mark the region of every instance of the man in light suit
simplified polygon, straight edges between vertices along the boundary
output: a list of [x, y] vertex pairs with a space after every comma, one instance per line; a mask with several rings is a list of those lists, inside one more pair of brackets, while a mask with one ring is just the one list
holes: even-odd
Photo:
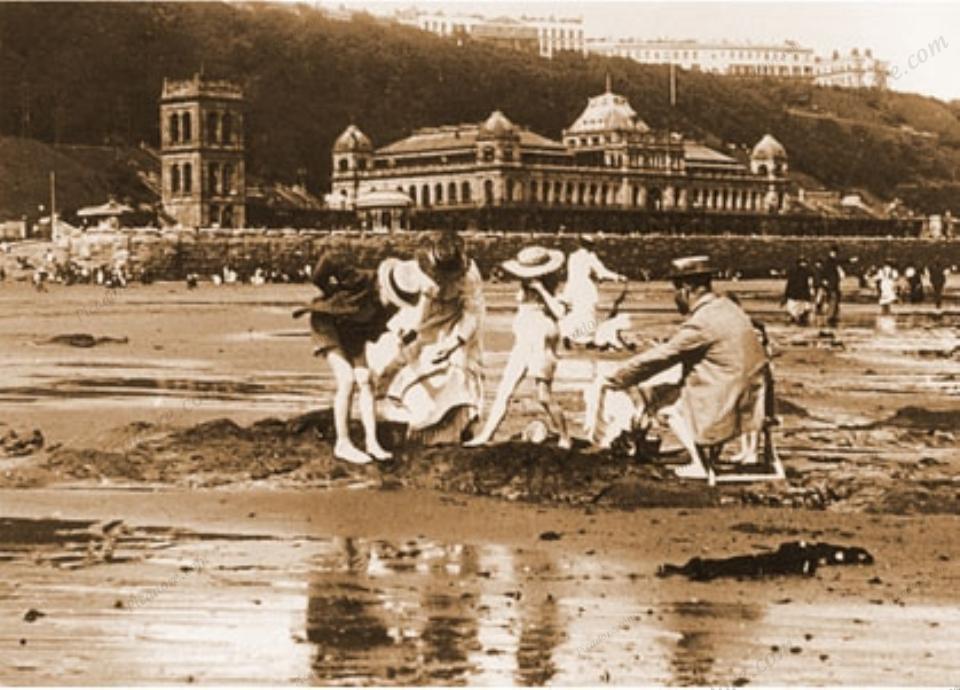
[[679, 399], [665, 412], [669, 426], [690, 454], [691, 462], [676, 469], [676, 475], [685, 478], [708, 478], [699, 449], [725, 442], [742, 434], [762, 429], [762, 414], [757, 414], [757, 396], [762, 394], [762, 379], [767, 357], [749, 317], [735, 302], [712, 291], [712, 270], [707, 257], [695, 256], [673, 260], [670, 277], [674, 283], [676, 307], [687, 318], [667, 341], [629, 359], [618, 369], [599, 383], [602, 390], [626, 390], [678, 364], [682, 365]]

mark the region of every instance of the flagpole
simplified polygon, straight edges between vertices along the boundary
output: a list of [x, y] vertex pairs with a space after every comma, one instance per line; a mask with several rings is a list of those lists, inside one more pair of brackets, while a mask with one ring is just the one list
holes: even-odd
[[55, 180], [55, 171], [51, 171], [49, 176], [50, 180], [50, 211], [51, 233], [51, 241], [55, 241], [56, 205]]

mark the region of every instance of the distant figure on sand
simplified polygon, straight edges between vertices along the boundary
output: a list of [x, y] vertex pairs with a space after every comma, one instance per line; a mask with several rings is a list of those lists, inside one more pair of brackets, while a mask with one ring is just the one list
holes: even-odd
[[943, 294], [947, 276], [948, 270], [939, 260], [935, 260], [927, 265], [927, 273], [931, 288], [934, 304], [937, 311], [941, 311], [942, 307]]
[[841, 284], [845, 275], [839, 257], [839, 248], [834, 244], [830, 249], [827, 256], [822, 265], [821, 282], [824, 295], [824, 310], [826, 314], [827, 325], [834, 327], [838, 326], [841, 295]]
[[808, 263], [804, 256], [797, 257], [795, 266], [788, 270], [784, 294], [781, 303], [785, 308], [792, 322], [798, 325], [807, 325], [813, 309], [814, 289], [814, 279]]
[[537, 246], [522, 249], [515, 259], [504, 262], [502, 266], [507, 273], [521, 280], [521, 288], [518, 297], [519, 304], [513, 325], [514, 343], [501, 379], [494, 402], [483, 429], [467, 446], [479, 446], [490, 442], [506, 414], [510, 398], [525, 375], [533, 376], [536, 384], [538, 400], [553, 428], [559, 435], [559, 445], [568, 449], [571, 444], [562, 409], [553, 402], [551, 388], [558, 360], [557, 351], [560, 336], [559, 323], [565, 313], [564, 305], [555, 294], [559, 283], [558, 272], [563, 265], [564, 257], [562, 252]]
[[891, 311], [891, 305], [897, 301], [897, 284], [899, 276], [898, 271], [893, 267], [893, 263], [891, 259], [887, 259], [876, 275], [876, 283], [878, 295], [878, 302], [881, 308], [881, 313], [887, 316]]
[[561, 298], [569, 307], [569, 312], [561, 321], [561, 331], [565, 344], [592, 345], [598, 324], [597, 308], [599, 293], [594, 280], [603, 280], [626, 282], [626, 277], [606, 268], [595, 252], [595, 241], [591, 235], [581, 235], [579, 248], [570, 255], [567, 262], [567, 279]]

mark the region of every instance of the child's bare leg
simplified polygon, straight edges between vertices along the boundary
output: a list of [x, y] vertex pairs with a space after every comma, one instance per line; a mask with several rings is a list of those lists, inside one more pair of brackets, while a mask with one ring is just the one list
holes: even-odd
[[492, 438], [506, 413], [509, 400], [527, 370], [524, 362], [512, 352], [505, 369], [499, 385], [495, 399], [484, 427], [481, 433], [463, 445], [473, 447], [487, 444]]
[[371, 383], [369, 370], [365, 367], [357, 367], [354, 371], [359, 392], [358, 403], [361, 420], [365, 435], [365, 446], [368, 454], [379, 460], [391, 460], [393, 455], [381, 447], [377, 438], [376, 429], [375, 403]]
[[571, 448], [571, 440], [567, 430], [564, 416], [562, 410], [552, 401], [551, 382], [543, 379], [538, 379], [537, 384], [538, 401], [546, 414], [553, 429], [559, 433], [559, 446], [562, 448]]
[[353, 366], [339, 349], [334, 349], [327, 352], [327, 361], [333, 372], [337, 385], [334, 401], [334, 419], [336, 438], [333, 452], [335, 457], [356, 464], [365, 464], [371, 462], [371, 457], [359, 449], [352, 443], [349, 434], [349, 413], [355, 380], [355, 376]]

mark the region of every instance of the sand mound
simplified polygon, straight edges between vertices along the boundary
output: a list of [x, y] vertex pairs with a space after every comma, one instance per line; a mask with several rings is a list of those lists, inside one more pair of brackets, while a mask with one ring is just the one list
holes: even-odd
[[[128, 442], [118, 448], [57, 448], [48, 453], [41, 469], [54, 478], [145, 482], [192, 486], [214, 486], [267, 480], [271, 486], [331, 487], [361, 483], [385, 489], [411, 487], [540, 503], [632, 509], [650, 507], [703, 507], [727, 504], [894, 513], [960, 513], [960, 494], [940, 461], [862, 466], [841, 460], [833, 464], [812, 463], [805, 469], [788, 468], [788, 481], [747, 485], [723, 485], [712, 490], [702, 482], [678, 480], [666, 466], [644, 459], [627, 458], [593, 448], [564, 450], [553, 445], [513, 441], [475, 450], [457, 446], [421, 447], [404, 445], [404, 427], [385, 423], [380, 426], [381, 443], [396, 454], [395, 462], [355, 466], [332, 458], [333, 420], [331, 410], [325, 409], [289, 419], [268, 418], [244, 427], [229, 419], [217, 419], [175, 432], [135, 423], [124, 429]], [[902, 423], [931, 419], [929, 412], [906, 407], [897, 414]], [[950, 412], [934, 413], [935, 423], [950, 424]], [[357, 440], [362, 435], [358, 424], [352, 431]]]
[[380, 424], [381, 443], [396, 453], [396, 462], [356, 467], [333, 459], [329, 440], [333, 437], [332, 412], [326, 409], [286, 420], [267, 418], [244, 428], [229, 419], [215, 419], [184, 430], [165, 433], [139, 428], [144, 435], [118, 450], [60, 448], [49, 455], [45, 467], [64, 477], [84, 479], [99, 478], [207, 486], [270, 478], [305, 486], [342, 484], [361, 481], [379, 483], [384, 487], [409, 486], [528, 501], [585, 505], [607, 505], [629, 508], [648, 506], [699, 506], [719, 504], [719, 494], [698, 482], [679, 482], [668, 469], [592, 449], [563, 450], [551, 445], [510, 442], [480, 449], [447, 446], [426, 448], [403, 446], [404, 428], [394, 424]]

